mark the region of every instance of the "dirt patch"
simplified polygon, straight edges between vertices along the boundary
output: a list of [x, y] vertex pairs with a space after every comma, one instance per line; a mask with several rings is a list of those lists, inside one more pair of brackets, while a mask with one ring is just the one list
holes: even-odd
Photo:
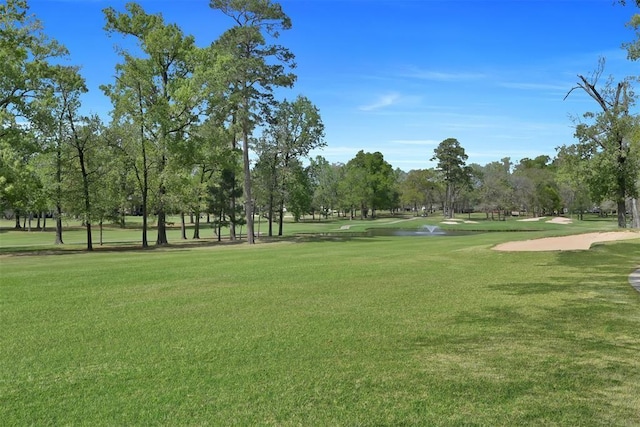
[[588, 250], [594, 243], [612, 241], [635, 239], [640, 239], [640, 232], [634, 231], [622, 231], [618, 232], [611, 232], [589, 233], [576, 235], [557, 237], [553, 237], [529, 240], [503, 243], [491, 248], [499, 251], [556, 251], [579, 250]]

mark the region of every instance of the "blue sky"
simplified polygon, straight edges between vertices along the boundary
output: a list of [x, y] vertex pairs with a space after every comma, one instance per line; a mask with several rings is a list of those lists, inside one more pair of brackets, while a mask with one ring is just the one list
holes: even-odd
[[[435, 166], [430, 160], [438, 143], [449, 137], [458, 139], [472, 162], [483, 164], [509, 156], [513, 160], [545, 154], [553, 157], [557, 146], [574, 143], [572, 118], [597, 107], [586, 95], [575, 90], [567, 100], [562, 100], [577, 81], [577, 74], [589, 75], [596, 67], [600, 56], [606, 57], [605, 77], [612, 74], [616, 79], [638, 74], [638, 64], [627, 61], [621, 43], [633, 40], [633, 32], [624, 26], [636, 9], [614, 5], [610, 0], [282, 0], [283, 10], [292, 18], [293, 28], [283, 33], [278, 41], [296, 55], [298, 81], [293, 89], [280, 92], [283, 97], [307, 96], [321, 111], [326, 130], [327, 148], [316, 152], [331, 162], [348, 162], [359, 150], [380, 151], [391, 165], [407, 171]], [[31, 11], [44, 23], [45, 32], [69, 48], [71, 64], [80, 65], [90, 90], [84, 101], [85, 110], [106, 116], [111, 106], [98, 87], [113, 80], [115, 64], [120, 60], [112, 48], [121, 40], [105, 35], [102, 9], [109, 6], [124, 11], [124, 1], [84, 0], [29, 0]], [[166, 22], [177, 22], [186, 34], [195, 35], [198, 45], [208, 45], [233, 24], [229, 18], [208, 7], [208, 0], [139, 0], [148, 13], [162, 13]]]

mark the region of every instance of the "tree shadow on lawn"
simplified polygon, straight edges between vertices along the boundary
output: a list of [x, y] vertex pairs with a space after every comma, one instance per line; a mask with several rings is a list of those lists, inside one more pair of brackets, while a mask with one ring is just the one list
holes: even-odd
[[[619, 303], [603, 296], [596, 296], [589, 298], [577, 298], [566, 301], [557, 306], [533, 307], [536, 309], [516, 308], [505, 305], [490, 307], [474, 311], [470, 310], [459, 314], [452, 319], [452, 324], [457, 325], [455, 335], [441, 336], [440, 341], [446, 340], [460, 351], [476, 351], [480, 348], [490, 349], [501, 348], [505, 354], [519, 353], [536, 354], [552, 357], [559, 357], [567, 361], [583, 360], [584, 365], [618, 365], [624, 367], [635, 363], [637, 353], [640, 349], [640, 339], [634, 334], [638, 327], [637, 312], [633, 306], [626, 306], [632, 315], [626, 317]], [[418, 340], [415, 346], [425, 346]], [[602, 371], [595, 375], [606, 375]], [[634, 374], [638, 374], [637, 365]]]
[[10, 247], [0, 248], [0, 256], [36, 256], [59, 255], [69, 255], [85, 253], [106, 253], [129, 252], [144, 252], [174, 250], [188, 250], [196, 248], [201, 248], [222, 246], [235, 245], [246, 243], [243, 239], [239, 241], [201, 241], [185, 242], [177, 244], [159, 245], [152, 244], [144, 249], [139, 242], [110, 242], [101, 246], [94, 243], [93, 250], [89, 251], [83, 246], [75, 244], [71, 246], [63, 246], [42, 248], [34, 245], [33, 247]]
[[526, 295], [560, 293], [583, 293], [609, 291], [621, 284], [621, 290], [626, 290], [628, 285], [628, 275], [637, 268], [640, 257], [640, 244], [627, 241], [606, 243], [596, 243], [587, 251], [560, 251], [555, 253], [554, 261], [544, 266], [552, 270], [557, 263], [559, 271], [567, 267], [580, 273], [581, 278], [576, 279], [572, 273], [565, 277], [561, 276], [552, 277], [546, 282], [514, 283], [506, 283], [487, 286], [492, 290], [503, 292], [510, 295]]
[[555, 293], [576, 293], [585, 291], [584, 285], [580, 284], [572, 284], [562, 283], [562, 279], [560, 279], [549, 282], [514, 283], [510, 283], [495, 285], [489, 285], [487, 288], [493, 291], [496, 291], [504, 293], [508, 295], [520, 296], [533, 295], [543, 295]]
[[549, 277], [548, 281], [512, 282], [506, 277], [498, 284], [486, 285], [485, 292], [497, 294], [454, 313], [437, 323], [410, 332], [398, 346], [410, 353], [425, 373], [425, 378], [439, 378], [438, 384], [448, 384], [460, 377], [459, 386], [474, 397], [478, 386], [486, 385], [498, 399], [517, 406], [523, 415], [521, 420], [539, 419], [551, 424], [567, 424], [566, 414], [575, 413], [577, 419], [590, 420], [596, 424], [619, 424], [624, 420], [640, 423], [640, 416], [634, 403], [640, 390], [640, 370], [637, 364], [640, 341], [637, 334], [640, 323], [640, 295], [629, 286], [624, 273], [626, 266], [638, 263], [638, 244], [624, 242], [597, 247], [593, 251], [557, 253], [547, 268], [557, 268], [558, 274]]
[[[66, 255], [88, 253], [146, 252], [153, 251], [178, 251], [229, 246], [247, 245], [246, 239], [240, 239], [235, 241], [225, 240], [220, 241], [210, 239], [206, 240], [184, 241], [166, 245], [159, 245], [151, 244], [144, 249], [139, 242], [110, 242], [101, 246], [94, 243], [93, 250], [89, 252], [85, 246], [75, 244], [68, 246], [48, 247], [44, 248], [36, 245], [29, 247], [6, 247], [0, 248], [0, 257], [15, 256], [33, 256]], [[360, 234], [350, 233], [343, 235], [322, 236], [318, 235], [303, 235], [279, 237], [261, 237], [256, 239], [256, 245], [280, 243], [331, 242], [343, 242], [356, 240], [369, 242], [382, 240], [378, 238], [364, 237]]]
[[586, 277], [586, 281], [593, 286], [593, 291], [602, 290], [604, 284], [611, 283], [605, 288], [610, 290], [612, 286], [620, 284], [625, 289], [633, 289], [628, 283], [628, 276], [640, 266], [640, 244], [636, 241], [628, 240], [618, 242], [596, 243], [589, 250], [578, 254], [567, 252], [558, 253], [556, 259], [559, 264], [579, 271]]

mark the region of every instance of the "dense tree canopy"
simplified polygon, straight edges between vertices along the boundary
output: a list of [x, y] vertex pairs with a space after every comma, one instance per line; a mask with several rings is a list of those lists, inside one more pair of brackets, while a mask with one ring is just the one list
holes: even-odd
[[[305, 95], [285, 99], [296, 80], [293, 52], [275, 43], [280, 33], [293, 25], [280, 5], [270, 0], [210, 0], [210, 8], [229, 17], [231, 26], [205, 48], [159, 14], [149, 14], [137, 3], [128, 3], [122, 11], [111, 7], [104, 9], [106, 34], [123, 41], [114, 79], [101, 87], [114, 106], [110, 117], [86, 117], [80, 102], [86, 89], [80, 66], [60, 65], [60, 59], [69, 56], [65, 48], [47, 36], [39, 21], [28, 13], [27, 0], [8, 0], [0, 5], [0, 190], [0, 209], [10, 210], [17, 220], [52, 214], [56, 224], [56, 243], [62, 243], [63, 217], [77, 217], [87, 230], [87, 249], [92, 249], [92, 227], [111, 220], [124, 227], [127, 214], [142, 216], [142, 246], [148, 246], [147, 230], [155, 223], [158, 245], [167, 244], [168, 215], [180, 215], [182, 238], [186, 239], [186, 217], [194, 224], [193, 238], [200, 238], [200, 219], [206, 216], [219, 240], [224, 227], [232, 240], [246, 223], [247, 242], [255, 242], [254, 213], [269, 220], [269, 236], [276, 222], [281, 236], [286, 214], [297, 220], [338, 215], [373, 219], [380, 210], [429, 215], [441, 210], [447, 218], [463, 212], [484, 211], [488, 219], [503, 219], [510, 214], [549, 215], [600, 210], [612, 203], [621, 227], [626, 226], [629, 206], [636, 222], [640, 164], [640, 128], [634, 106], [633, 78], [602, 80], [604, 62], [589, 79], [579, 74], [575, 90], [587, 95], [596, 108], [576, 121], [576, 143], [560, 147], [555, 158], [545, 155], [512, 161], [509, 157], [482, 165], [467, 165], [468, 156], [457, 138], [444, 139], [433, 152], [434, 167], [405, 172], [392, 166], [381, 153], [361, 150], [343, 165], [311, 154], [327, 144], [320, 111]], [[631, 60], [640, 57], [637, 40], [626, 45]], [[638, 32], [640, 18], [635, 15], [630, 24]]]

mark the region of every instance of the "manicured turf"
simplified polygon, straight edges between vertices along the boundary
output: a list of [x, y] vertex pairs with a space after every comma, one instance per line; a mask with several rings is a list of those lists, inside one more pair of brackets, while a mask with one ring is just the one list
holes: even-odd
[[533, 233], [493, 232], [467, 236], [435, 238], [397, 237], [307, 239], [254, 245], [179, 247], [149, 251], [129, 250], [91, 253], [59, 252], [49, 256], [34, 252], [5, 254], [0, 260], [0, 419], [4, 425], [613, 425], [640, 425], [640, 296], [627, 282], [627, 276], [640, 260], [640, 245], [637, 240], [599, 245], [585, 252], [499, 253], [489, 247], [503, 241], [572, 230], [555, 228]]

